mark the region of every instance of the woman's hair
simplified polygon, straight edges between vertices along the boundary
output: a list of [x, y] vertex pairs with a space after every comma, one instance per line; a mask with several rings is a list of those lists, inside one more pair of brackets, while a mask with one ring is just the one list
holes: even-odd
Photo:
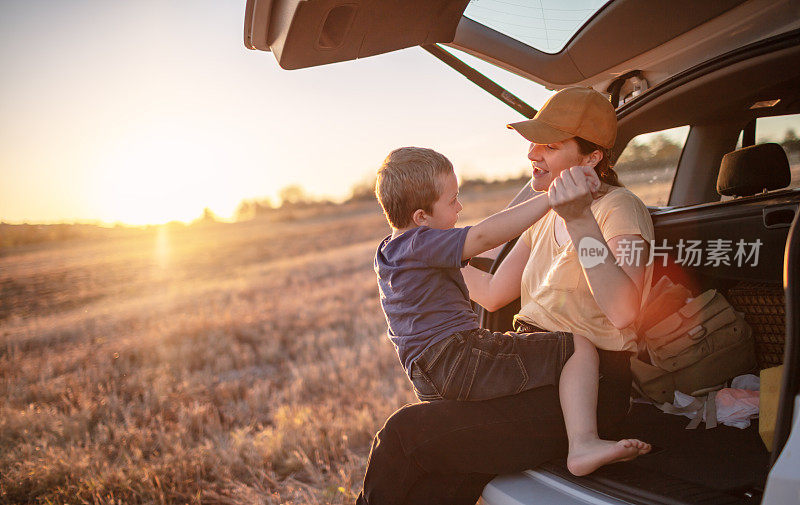
[[611, 154], [611, 149], [599, 145], [579, 137], [574, 137], [578, 145], [579, 152], [583, 155], [588, 155], [598, 149], [603, 155], [599, 163], [595, 166], [595, 170], [600, 180], [605, 183], [614, 186], [624, 186], [619, 180], [618, 175], [614, 170], [611, 164], [610, 158]]

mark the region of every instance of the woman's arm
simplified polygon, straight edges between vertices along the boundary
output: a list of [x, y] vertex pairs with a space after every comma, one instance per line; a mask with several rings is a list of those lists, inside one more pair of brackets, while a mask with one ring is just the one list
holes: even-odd
[[[607, 243], [593, 215], [589, 211], [589, 215], [567, 221], [565, 220], [568, 232], [574, 244], [578, 244], [577, 248], [586, 237], [591, 237], [607, 249], [608, 253], [602, 263], [589, 268], [582, 264], [583, 271], [592, 294], [599, 307], [618, 330], [632, 325], [638, 316], [641, 303], [641, 296], [644, 282], [646, 265], [649, 257], [649, 246], [640, 235], [622, 235], [611, 238]], [[620, 243], [625, 244], [625, 241], [641, 246], [641, 255], [638, 261], [624, 261], [617, 265], [617, 260], [620, 256]]]
[[522, 273], [530, 255], [530, 247], [520, 238], [505, 258], [494, 275], [470, 266], [462, 268], [462, 273], [470, 294], [470, 298], [490, 312], [496, 311], [519, 297]]
[[[600, 308], [615, 327], [621, 329], [633, 324], [638, 316], [644, 280], [645, 266], [649, 258], [649, 246], [640, 235], [623, 235], [614, 237], [607, 243], [590, 208], [591, 196], [588, 186], [583, 179], [572, 174], [570, 170], [565, 170], [549, 187], [549, 196], [553, 209], [564, 219], [569, 235], [581, 258], [581, 247], [604, 247], [608, 253], [600, 264], [588, 266], [582, 263], [583, 271], [594, 298]], [[619, 245], [625, 240], [637, 242], [643, 248], [639, 261], [627, 262], [618, 265], [616, 261], [620, 251]]]

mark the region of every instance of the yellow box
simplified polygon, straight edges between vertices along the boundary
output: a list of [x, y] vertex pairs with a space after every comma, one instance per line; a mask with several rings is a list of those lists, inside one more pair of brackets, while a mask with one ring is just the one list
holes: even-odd
[[783, 365], [761, 370], [760, 375], [759, 418], [759, 432], [763, 442], [768, 450], [772, 451], [773, 442], [781, 385], [783, 370]]

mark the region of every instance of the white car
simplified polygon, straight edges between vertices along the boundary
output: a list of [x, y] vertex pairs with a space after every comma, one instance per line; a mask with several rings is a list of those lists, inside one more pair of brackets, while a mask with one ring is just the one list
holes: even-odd
[[[541, 0], [247, 0], [244, 37], [247, 48], [272, 51], [283, 69], [293, 69], [359, 58], [420, 45], [528, 118], [536, 112], [439, 45], [453, 47], [554, 90], [580, 84], [608, 94], [618, 113], [619, 131], [614, 151], [621, 180], [650, 206], [657, 243], [715, 239], [761, 244], [757, 264], [715, 263], [655, 265], [654, 281], [665, 275], [699, 290], [717, 288], [747, 319], [754, 331], [759, 368], [784, 364], [773, 452], [767, 451], [759, 435], [757, 421], [747, 429], [728, 427], [686, 430], [686, 418], [664, 414], [650, 404], [634, 404], [622, 432], [653, 443], [653, 454], [629, 462], [607, 466], [587, 477], [573, 477], [559, 460], [520, 474], [499, 476], [486, 487], [481, 501], [488, 505], [552, 503], [639, 504], [713, 504], [760, 503], [772, 505], [800, 503], [800, 239], [797, 211], [800, 204], [800, 142], [789, 132], [800, 132], [800, 0], [633, 0], [553, 2], [549, 10]], [[784, 146], [791, 172], [765, 158], [754, 160], [738, 174], [746, 190], [717, 192], [717, 181], [723, 156], [737, 149], [771, 141]], [[514, 304], [493, 313], [481, 313], [483, 326], [506, 331], [518, 305]], [[528, 197], [526, 185], [514, 201]]]

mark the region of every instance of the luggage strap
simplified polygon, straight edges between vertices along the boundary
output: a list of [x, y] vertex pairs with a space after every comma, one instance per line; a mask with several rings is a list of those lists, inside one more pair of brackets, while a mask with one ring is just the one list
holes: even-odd
[[684, 429], [696, 429], [703, 420], [705, 413], [705, 419], [706, 429], [710, 429], [717, 426], [717, 416], [715, 399], [716, 395], [716, 391], [711, 391], [706, 396], [693, 399], [691, 403], [683, 407], [677, 407], [668, 403], [664, 403], [656, 406], [665, 413], [679, 415], [688, 414], [692, 414], [691, 422]]

